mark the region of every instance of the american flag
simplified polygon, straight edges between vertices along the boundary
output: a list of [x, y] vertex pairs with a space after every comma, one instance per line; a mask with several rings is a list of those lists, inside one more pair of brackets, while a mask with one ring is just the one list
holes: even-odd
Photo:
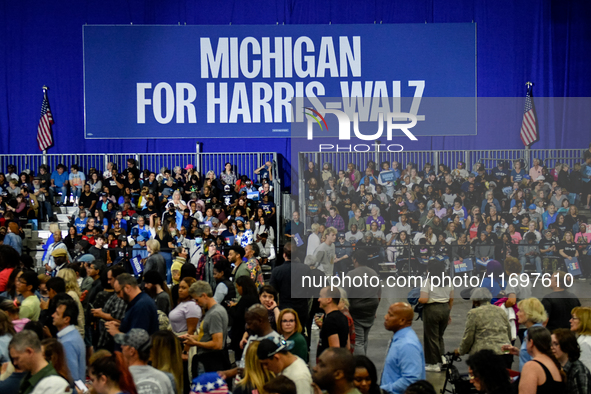
[[523, 118], [520, 135], [522, 141], [525, 146], [529, 146], [538, 139], [536, 120], [533, 108], [533, 104], [531, 94], [531, 87], [528, 87], [526, 98]]
[[53, 145], [52, 126], [54, 123], [48, 100], [46, 91], [44, 89], [44, 97], [42, 105], [41, 112], [40, 120], [38, 125], [38, 129], [37, 138], [39, 148], [42, 152]]

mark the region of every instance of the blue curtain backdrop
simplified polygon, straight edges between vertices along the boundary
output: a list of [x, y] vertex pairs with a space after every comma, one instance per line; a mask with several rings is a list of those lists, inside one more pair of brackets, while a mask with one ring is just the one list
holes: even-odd
[[[588, 76], [591, 54], [591, 2], [584, 0], [314, 0], [228, 0], [206, 1], [184, 0], [1, 0], [0, 5], [0, 154], [37, 153], [36, 130], [42, 98], [41, 86], [50, 85], [49, 97], [55, 120], [54, 137], [56, 144], [48, 153], [145, 152], [193, 151], [195, 140], [84, 140], [83, 135], [84, 119], [82, 48], [82, 24], [198, 24], [205, 25], [250, 24], [309, 24], [438, 23], [477, 22], [477, 52], [478, 96], [483, 97], [525, 97], [525, 81], [534, 81], [534, 97], [588, 97], [591, 90], [591, 80]], [[496, 114], [479, 112], [479, 135], [475, 137], [434, 137], [402, 142], [406, 150], [427, 149], [495, 149], [523, 147], [518, 134], [523, 108], [523, 101], [507, 116], [505, 125]], [[532, 148], [585, 148], [590, 140], [589, 120], [577, 115], [590, 109], [565, 106], [538, 110], [541, 137]], [[277, 151], [289, 160], [291, 143], [288, 139], [246, 140], [205, 139], [201, 141], [204, 152], [238, 151]], [[502, 130], [487, 129], [487, 123], [494, 121]]]

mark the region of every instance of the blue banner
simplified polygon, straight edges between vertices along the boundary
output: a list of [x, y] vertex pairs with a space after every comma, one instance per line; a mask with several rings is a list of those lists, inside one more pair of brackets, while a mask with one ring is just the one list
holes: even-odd
[[418, 120], [417, 135], [475, 135], [475, 99], [459, 105], [451, 102], [447, 105], [457, 119], [469, 119], [464, 127], [436, 127], [436, 121], [426, 128], [428, 121], [436, 119], [429, 111], [442, 105], [428, 105], [427, 98], [476, 98], [476, 24], [459, 24], [312, 25], [172, 26], [89, 26], [83, 26], [84, 59], [85, 137], [91, 139], [150, 138], [201, 138], [290, 137], [291, 98], [344, 97], [410, 98], [406, 100], [389, 100], [388, 111], [415, 114]]

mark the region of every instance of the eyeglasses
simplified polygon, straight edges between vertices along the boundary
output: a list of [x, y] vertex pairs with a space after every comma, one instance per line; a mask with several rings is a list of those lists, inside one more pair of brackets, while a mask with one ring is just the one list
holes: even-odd
[[471, 374], [468, 375], [469, 379], [470, 380], [474, 380], [475, 378], [475, 376]]
[[573, 316], [572, 315], [571, 320], [580, 320], [580, 318]]
[[293, 323], [296, 321], [293, 319], [289, 320], [282, 320], [282, 323]]

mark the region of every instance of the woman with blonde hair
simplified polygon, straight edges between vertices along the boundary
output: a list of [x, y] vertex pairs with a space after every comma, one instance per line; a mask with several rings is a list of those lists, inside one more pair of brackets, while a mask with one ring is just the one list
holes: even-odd
[[159, 241], [155, 239], [151, 239], [147, 241], [146, 245], [148, 256], [145, 263], [144, 274], [151, 270], [156, 270], [163, 277], [161, 278], [166, 278], [166, 262], [164, 257], [160, 253], [160, 248], [161, 246]]
[[581, 351], [580, 360], [587, 368], [591, 370], [591, 308], [587, 307], [574, 307], [571, 312], [570, 326], [571, 331], [575, 332], [577, 336], [577, 341]]
[[257, 356], [257, 352], [260, 342], [254, 340], [248, 347], [245, 358], [244, 373], [243, 379], [239, 381], [233, 392], [235, 394], [250, 394], [258, 391], [258, 394], [268, 394], [263, 390], [264, 385], [274, 378], [274, 374], [266, 369], [262, 367]]
[[74, 270], [70, 268], [63, 268], [58, 272], [57, 276], [64, 279], [66, 287], [66, 293], [72, 297], [77, 304], [79, 312], [78, 317], [78, 321], [75, 327], [84, 339], [84, 327], [85, 323], [84, 310], [80, 301], [80, 297], [81, 293], [79, 285], [78, 286], [77, 276]]
[[162, 330], [155, 332], [152, 336], [152, 347], [150, 351], [150, 359], [153, 367], [165, 373], [170, 378], [172, 377], [173, 388], [176, 393], [183, 393], [183, 369], [181, 345], [175, 334], [167, 330]]
[[[526, 325], [524, 326], [528, 329], [535, 326], [543, 327], [543, 324], [548, 320], [548, 316], [542, 303], [536, 298], [532, 297], [519, 301], [517, 305], [519, 309], [517, 313], [518, 323]], [[526, 362], [531, 361], [532, 357], [528, 352], [527, 347], [528, 339], [526, 333], [519, 349], [511, 345], [506, 345], [502, 346], [502, 350], [507, 351], [511, 354], [515, 355], [519, 355], [519, 370], [521, 371]]]
[[307, 342], [305, 338], [302, 334], [302, 326], [298, 314], [294, 309], [287, 308], [280, 311], [277, 321], [277, 332], [283, 336], [285, 340], [288, 340], [294, 342], [294, 346], [290, 352], [299, 357], [307, 363], [309, 355]]

